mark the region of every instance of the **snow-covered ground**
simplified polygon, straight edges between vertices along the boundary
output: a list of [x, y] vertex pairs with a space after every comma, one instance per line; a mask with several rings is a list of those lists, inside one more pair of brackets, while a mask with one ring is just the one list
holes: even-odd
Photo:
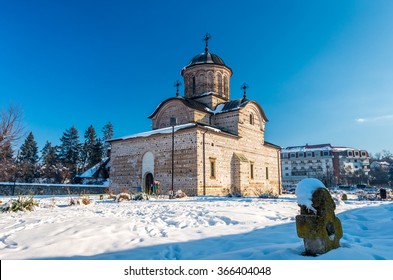
[[[393, 202], [358, 201], [353, 198], [339, 204], [336, 210], [343, 226], [344, 234], [340, 248], [315, 258], [302, 256], [303, 242], [296, 234], [295, 217], [299, 211], [295, 196], [286, 195], [276, 199], [202, 197], [187, 198], [174, 200], [124, 201], [118, 203], [108, 199], [100, 201], [97, 196], [91, 196], [93, 202], [89, 205], [69, 206], [69, 197], [37, 198], [40, 206], [33, 212], [0, 213], [0, 259], [126, 259], [234, 259], [247, 260], [254, 259], [287, 260], [326, 259], [330, 260], [347, 259], [393, 259]], [[3, 204], [10, 199], [2, 197]]]

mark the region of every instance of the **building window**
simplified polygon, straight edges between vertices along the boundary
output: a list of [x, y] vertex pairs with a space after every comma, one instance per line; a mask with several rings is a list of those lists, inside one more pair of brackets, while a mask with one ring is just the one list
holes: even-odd
[[254, 125], [254, 118], [253, 114], [250, 114], [250, 124], [253, 125]]
[[216, 179], [216, 159], [214, 158], [210, 158], [210, 175], [211, 179]]
[[268, 181], [269, 177], [269, 169], [270, 168], [266, 167], [266, 178]]
[[329, 154], [329, 152], [325, 151], [323, 153], [324, 156], [328, 156]]
[[253, 179], [254, 179], [254, 163], [252, 162], [250, 162], [250, 178]]
[[227, 96], [229, 92], [228, 78], [225, 76], [224, 77], [224, 96]]
[[295, 158], [296, 156], [296, 154], [295, 153], [291, 153], [290, 156], [291, 158]]
[[298, 157], [303, 157], [304, 155], [304, 153], [303, 152], [299, 152], [298, 155]]
[[193, 94], [195, 94], [196, 88], [196, 82], [195, 77], [196, 76], [192, 77], [192, 90]]
[[312, 152], [307, 152], [307, 157], [312, 157]]
[[218, 74], [217, 77], [218, 88], [218, 92], [219, 96], [222, 96], [223, 95], [222, 88], [222, 78], [221, 74]]

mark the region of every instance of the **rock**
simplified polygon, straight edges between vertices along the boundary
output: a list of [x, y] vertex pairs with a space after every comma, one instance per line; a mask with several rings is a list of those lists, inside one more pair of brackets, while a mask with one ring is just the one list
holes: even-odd
[[312, 194], [312, 207], [317, 211], [310, 210], [304, 205], [299, 205], [301, 209], [300, 215], [296, 216], [296, 227], [298, 236], [304, 239], [305, 254], [314, 256], [316, 255], [325, 253], [340, 246], [339, 241], [343, 235], [342, 226], [340, 220], [335, 215], [334, 211], [336, 206], [329, 192], [326, 188], [317, 188]]

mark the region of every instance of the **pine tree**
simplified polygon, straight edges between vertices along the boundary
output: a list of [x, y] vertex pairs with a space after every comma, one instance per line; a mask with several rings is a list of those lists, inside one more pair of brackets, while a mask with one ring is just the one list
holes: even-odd
[[63, 135], [60, 139], [61, 143], [58, 149], [58, 156], [60, 163], [68, 169], [70, 173], [70, 178], [67, 178], [69, 181], [74, 182], [75, 175], [78, 173], [79, 169], [80, 160], [81, 146], [79, 142], [79, 138], [78, 131], [73, 125], [71, 128], [66, 130]]
[[85, 141], [83, 145], [82, 152], [82, 162], [83, 170], [86, 170], [90, 168], [101, 161], [102, 155], [102, 145], [100, 140], [97, 136], [94, 128], [91, 124], [86, 131], [84, 137], [85, 137]]
[[9, 141], [4, 141], [1, 146], [0, 153], [0, 181], [11, 181], [15, 180], [16, 174], [16, 169], [15, 162], [13, 156], [13, 151], [11, 147], [11, 142]]
[[20, 148], [20, 152], [18, 158], [18, 164], [19, 178], [26, 182], [33, 182], [35, 178], [39, 178], [38, 167], [38, 148], [37, 143], [34, 138], [33, 132], [30, 132], [25, 141]]
[[42, 164], [41, 169], [41, 178], [48, 183], [62, 183], [64, 178], [63, 174], [63, 170], [66, 169], [60, 162], [58, 158], [57, 152], [57, 148], [47, 141], [44, 147], [41, 151], [41, 156], [42, 154], [41, 161]]
[[106, 157], [107, 155], [107, 151], [110, 146], [110, 143], [106, 142], [111, 139], [112, 139], [114, 135], [114, 131], [113, 126], [111, 123], [112, 122], [107, 122], [107, 123], [103, 128], [102, 130], [103, 134], [103, 157]]

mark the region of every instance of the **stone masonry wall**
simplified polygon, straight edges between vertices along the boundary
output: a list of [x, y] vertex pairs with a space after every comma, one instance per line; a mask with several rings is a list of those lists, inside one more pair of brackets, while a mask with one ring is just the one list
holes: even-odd
[[[172, 152], [172, 133], [167, 134], [159, 134], [148, 137], [135, 138], [124, 141], [112, 142], [111, 167], [111, 174], [112, 186], [116, 188], [125, 188], [134, 190], [139, 186], [144, 187], [144, 174], [142, 174], [142, 158], [145, 153], [150, 152], [154, 155], [154, 180], [160, 181], [161, 193], [167, 194], [171, 188], [172, 182]], [[174, 174], [174, 192], [180, 189], [184, 191], [189, 195], [195, 195], [196, 177], [196, 133], [195, 128], [191, 128], [178, 131], [175, 133]]]
[[152, 125], [153, 129], [165, 128], [170, 126], [170, 117], [177, 117], [177, 124], [183, 124], [188, 123], [193, 121], [194, 111], [184, 105], [181, 101], [177, 100], [172, 100], [163, 106], [155, 117], [152, 121]]

